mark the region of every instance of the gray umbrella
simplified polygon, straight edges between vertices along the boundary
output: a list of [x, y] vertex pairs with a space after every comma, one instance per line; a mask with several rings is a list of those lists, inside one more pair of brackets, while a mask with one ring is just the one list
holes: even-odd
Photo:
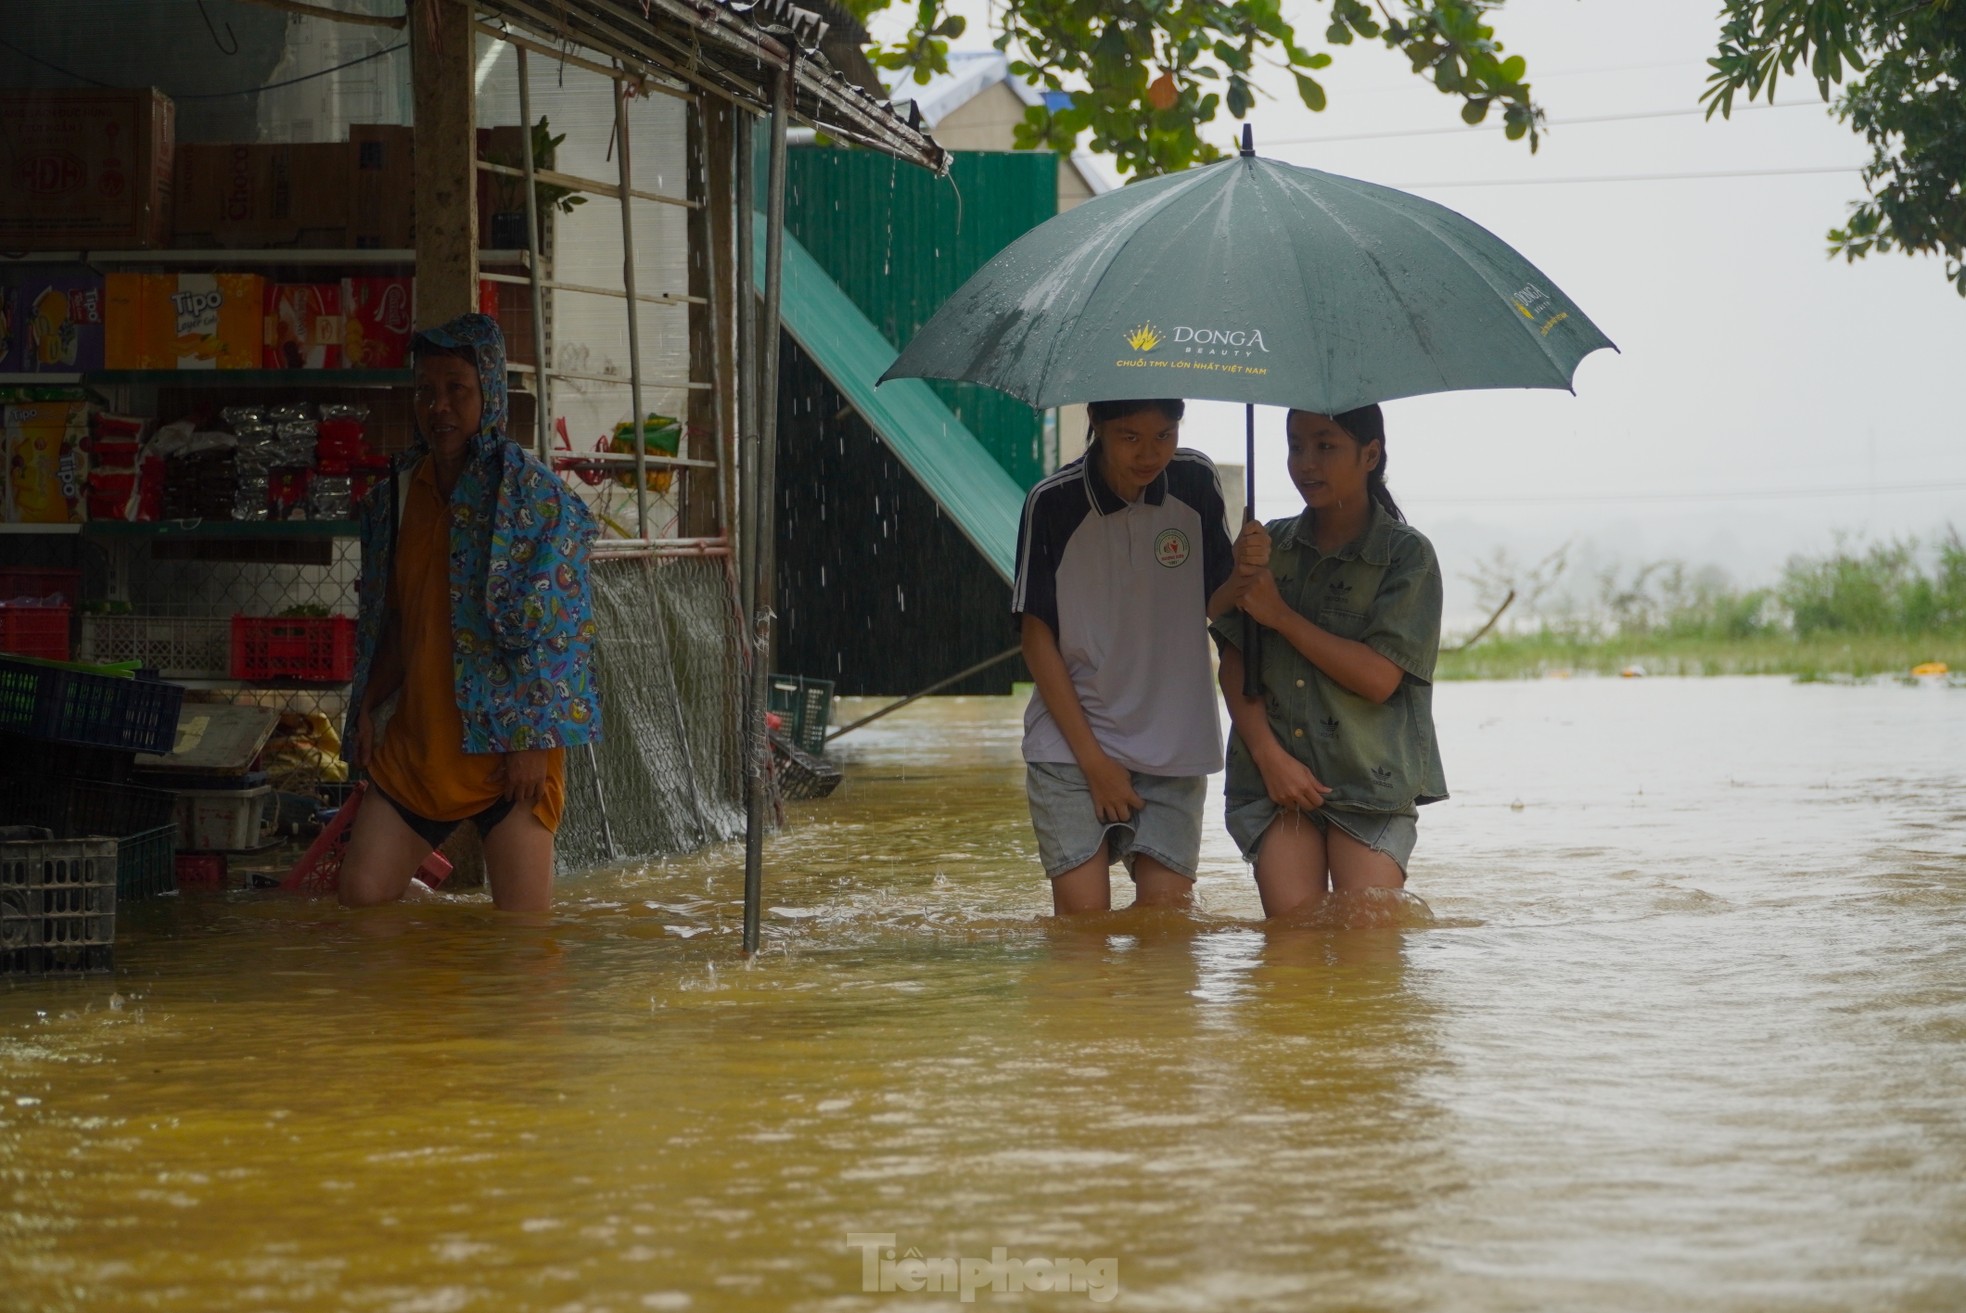
[[993, 387], [1041, 408], [1095, 400], [1172, 396], [1296, 407], [1330, 415], [1376, 401], [1443, 391], [1495, 388], [1567, 388], [1582, 357], [1612, 343], [1545, 275], [1489, 231], [1438, 204], [1398, 190], [1254, 156], [1246, 134], [1242, 157], [1133, 185], [1086, 202], [1027, 233], [984, 266], [923, 325], [884, 376], [960, 379]]
[[[979, 270], [923, 325], [884, 376], [967, 380], [1005, 392], [1039, 408], [1102, 400], [1173, 397], [1246, 402], [1246, 518], [1255, 506], [1254, 405], [1266, 404], [1334, 414], [1374, 402], [1443, 391], [1497, 388], [1567, 388], [1582, 357], [1612, 343], [1548, 278], [1499, 238], [1450, 209], [1392, 188], [1256, 157], [1247, 125], [1239, 158], [1136, 184], [1081, 204], [1024, 235]], [[1256, 693], [1258, 627], [1244, 618], [1245, 692]]]

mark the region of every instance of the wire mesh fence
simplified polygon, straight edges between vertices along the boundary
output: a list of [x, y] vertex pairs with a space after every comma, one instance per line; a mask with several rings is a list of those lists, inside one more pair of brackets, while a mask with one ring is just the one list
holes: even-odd
[[597, 560], [592, 571], [595, 610], [600, 632], [598, 661], [604, 717], [604, 739], [591, 750], [577, 747], [568, 754], [566, 810], [556, 845], [561, 869], [579, 869], [621, 857], [678, 853], [735, 837], [744, 831], [743, 640], [728, 567], [723, 560]]

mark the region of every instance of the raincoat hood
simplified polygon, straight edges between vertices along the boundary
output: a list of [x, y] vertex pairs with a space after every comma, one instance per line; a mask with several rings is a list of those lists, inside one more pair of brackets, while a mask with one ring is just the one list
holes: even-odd
[[[465, 349], [472, 353], [480, 384], [482, 413], [478, 431], [470, 441], [475, 455], [487, 444], [496, 444], [506, 437], [509, 411], [506, 350], [501, 328], [495, 319], [481, 313], [473, 312], [457, 316], [443, 325], [416, 333], [412, 346], [426, 343], [446, 350]], [[427, 437], [418, 429], [411, 452], [428, 450]]]

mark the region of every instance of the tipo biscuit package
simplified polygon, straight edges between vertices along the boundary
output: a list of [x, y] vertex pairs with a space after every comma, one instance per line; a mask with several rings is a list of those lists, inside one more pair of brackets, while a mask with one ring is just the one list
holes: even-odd
[[97, 370], [103, 368], [104, 333], [104, 284], [101, 278], [90, 275], [39, 275], [25, 277], [6, 289], [0, 310], [7, 322], [0, 332], [5, 348], [0, 350], [0, 373], [71, 373]]
[[255, 274], [110, 274], [106, 294], [109, 307], [105, 358], [109, 369], [252, 369], [260, 366], [264, 280]]
[[0, 408], [0, 450], [4, 450], [6, 475], [4, 500], [0, 502], [0, 520], [21, 523], [75, 523], [84, 519], [86, 460], [84, 445], [89, 432], [87, 403], [80, 402], [16, 404]]

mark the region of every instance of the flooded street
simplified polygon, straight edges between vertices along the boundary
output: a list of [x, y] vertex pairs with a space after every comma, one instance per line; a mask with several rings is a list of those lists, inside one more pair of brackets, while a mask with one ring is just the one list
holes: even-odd
[[1023, 800], [1018, 701], [925, 702], [851, 736], [847, 783], [831, 801], [798, 805], [767, 853], [767, 952], [752, 966], [737, 959], [741, 848], [565, 880], [552, 924], [528, 927], [445, 900], [361, 914], [269, 894], [179, 898], [127, 909], [113, 977], [0, 986], [0, 1302], [11, 1310], [868, 1310], [955, 1303], [959, 1295], [898, 1290], [888, 1250], [956, 1264], [1045, 1259], [1088, 1276], [1079, 1292], [976, 1294], [978, 1304], [1145, 1309], [1960, 1309], [1966, 1290], [1966, 689], [1718, 679], [1442, 684], [1435, 704], [1453, 800], [1424, 810], [1411, 887], [1432, 908], [1396, 928], [1266, 931], [1212, 795], [1198, 914], [1053, 923]]

